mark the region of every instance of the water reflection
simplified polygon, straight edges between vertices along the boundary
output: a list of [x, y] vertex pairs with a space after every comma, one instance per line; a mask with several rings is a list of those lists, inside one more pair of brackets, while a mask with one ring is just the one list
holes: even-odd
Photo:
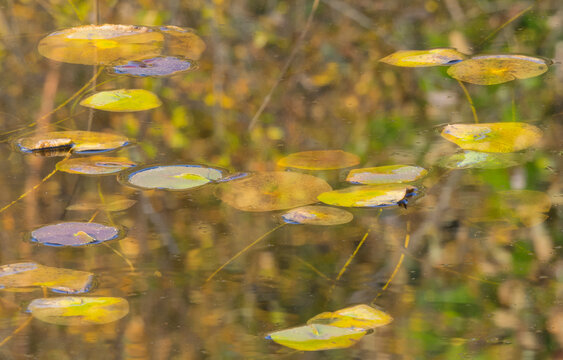
[[[117, 77], [101, 72], [80, 95], [54, 113], [50, 113], [93, 79], [91, 66], [49, 63], [36, 52], [37, 42], [52, 30], [87, 22], [93, 4], [81, 3], [75, 14], [70, 5], [53, 4], [48, 17], [41, 4], [10, 5], [1, 9], [0, 63], [5, 70], [0, 81], [0, 126], [9, 136], [30, 137], [36, 131], [85, 130], [92, 114], [92, 130], [124, 135], [137, 143], [112, 153], [140, 164], [200, 163], [252, 174], [278, 170], [276, 163], [288, 154], [313, 150], [340, 149], [359, 156], [361, 168], [410, 163], [430, 170], [420, 184], [427, 190], [406, 209], [397, 206], [381, 209], [352, 208], [353, 221], [332, 227], [284, 225], [228, 265], [208, 283], [204, 280], [247, 245], [280, 225], [281, 211], [251, 213], [238, 210], [218, 200], [215, 187], [252, 179], [247, 177], [186, 192], [127, 189], [113, 176], [94, 178], [58, 172], [0, 215], [0, 264], [32, 261], [52, 267], [89, 271], [97, 276], [97, 284], [87, 296], [125, 298], [129, 304], [129, 315], [113, 323], [86, 327], [57, 327], [34, 319], [0, 348], [4, 357], [71, 358], [171, 358], [435, 358], [556, 358], [563, 353], [561, 291], [561, 135], [561, 68], [553, 65], [540, 77], [488, 87], [467, 86], [481, 123], [532, 122], [545, 132], [540, 143], [524, 154], [515, 153], [507, 166], [450, 170], [439, 167], [439, 160], [455, 153], [457, 147], [438, 136], [445, 124], [473, 122], [472, 111], [460, 86], [441, 69], [402, 69], [380, 64], [378, 60], [396, 50], [452, 46], [467, 54], [470, 46], [479, 46], [481, 53], [524, 53], [559, 59], [561, 14], [557, 1], [548, 1], [522, 15], [480, 46], [480, 42], [523, 8], [509, 0], [481, 6], [456, 2], [388, 3], [321, 1], [304, 43], [251, 132], [248, 125], [274, 83], [306, 23], [311, 3], [256, 3], [234, 0], [226, 2], [160, 3], [151, 8], [128, 1], [100, 5], [100, 18], [106, 23], [192, 26], [207, 44], [197, 70], [162, 79]], [[320, 313], [373, 302], [395, 320], [367, 335], [352, 348], [302, 354], [265, 340], [265, 334], [301, 325]], [[51, 248], [21, 240], [24, 234], [49, 223], [87, 222], [94, 217], [96, 223], [123, 225], [128, 237], [99, 246]], [[8, 204], [50, 175], [59, 159], [41, 158], [14, 152], [7, 146], [0, 148], [2, 163], [0, 205]], [[85, 111], [75, 104], [95, 86], [97, 91], [136, 88], [153, 91], [164, 103], [157, 109], [133, 114]], [[30, 318], [23, 311], [32, 300], [43, 297], [42, 290], [0, 293], [0, 333], [4, 339]], [[326, 182], [334, 189], [344, 188], [348, 170], [303, 171]], [[137, 202], [110, 213], [102, 205], [118, 195]], [[82, 211], [66, 210], [85, 201], [96, 206]], [[532, 204], [517, 195], [533, 191]], [[276, 187], [266, 191], [275, 199]]]

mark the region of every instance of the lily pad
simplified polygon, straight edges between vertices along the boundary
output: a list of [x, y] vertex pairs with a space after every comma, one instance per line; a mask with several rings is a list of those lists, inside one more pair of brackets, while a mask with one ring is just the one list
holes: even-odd
[[119, 238], [123, 236], [124, 232], [118, 228], [113, 226], [109, 226], [91, 222], [64, 222], [41, 227], [31, 232], [31, 241], [37, 242], [49, 246], [76, 246], [91, 245]]
[[423, 50], [404, 50], [398, 51], [383, 58], [380, 61], [391, 65], [403, 67], [425, 67], [447, 65], [455, 64], [465, 59], [467, 57], [455, 49], [451, 48], [435, 48], [437, 49]]
[[356, 344], [366, 333], [366, 331], [358, 330], [353, 330], [345, 328], [323, 325], [306, 325], [298, 327], [272, 332], [266, 338], [274, 341], [284, 346], [301, 351], [315, 351], [332, 349], [347, 348]]
[[75, 297], [42, 298], [34, 299], [28, 306], [28, 310], [35, 318], [48, 323], [59, 325], [79, 326], [104, 324], [116, 321], [127, 315], [129, 311], [129, 305], [126, 299], [117, 297]]
[[323, 193], [318, 196], [318, 200], [328, 205], [348, 207], [382, 207], [406, 204], [408, 197], [415, 195], [416, 188], [410, 186], [398, 184], [389, 184], [387, 185], [376, 185], [354, 186], [338, 190], [335, 190]]
[[60, 171], [76, 174], [89, 175], [100, 175], [113, 174], [138, 165], [127, 158], [121, 157], [92, 156], [90, 157], [83, 157], [64, 160], [57, 163], [56, 168]]
[[191, 60], [198, 60], [206, 47], [204, 42], [191, 28], [183, 28], [175, 26], [162, 26], [158, 29], [164, 34], [165, 42], [165, 51], [167, 55], [181, 56]]
[[234, 208], [244, 211], [253, 211], [257, 212], [289, 209], [310, 204], [317, 202], [316, 196], [331, 189], [330, 185], [320, 178], [310, 175], [292, 172], [261, 172], [247, 178], [221, 184], [216, 195], [223, 201]]
[[163, 77], [170, 76], [196, 69], [195, 68], [193, 61], [181, 57], [167, 56], [160, 56], [154, 58], [144, 59], [136, 61], [130, 61], [125, 64], [112, 66], [107, 68], [108, 72], [112, 74], [133, 76], [136, 77]]
[[71, 151], [76, 154], [93, 153], [97, 153], [111, 151], [127, 145], [130, 143], [129, 139], [120, 135], [106, 133], [87, 131], [60, 131], [56, 132], [50, 132], [40, 135], [26, 137], [18, 139], [14, 142], [16, 147], [21, 151], [27, 153], [39, 153], [60, 150]]
[[516, 154], [508, 153], [489, 153], [466, 150], [465, 152], [459, 153], [440, 159], [438, 163], [440, 166], [453, 169], [467, 169], [471, 168], [480, 169], [499, 169], [512, 167], [519, 164]]
[[324, 206], [304, 206], [289, 211], [282, 215], [283, 220], [287, 223], [294, 224], [322, 225], [324, 226], [345, 224], [353, 220], [353, 215], [348, 211], [341, 209]]
[[55, 292], [69, 294], [75, 294], [87, 292], [90, 290], [93, 284], [94, 274], [89, 272], [44, 266], [33, 262], [25, 262], [0, 266], [0, 288], [9, 290], [14, 289], [34, 287], [45, 287]]
[[447, 71], [450, 76], [458, 80], [479, 85], [491, 85], [503, 83], [518, 79], [524, 79], [538, 76], [544, 73], [548, 70], [548, 62], [542, 59], [528, 56], [503, 54], [501, 55], [487, 55], [475, 56], [452, 66]]
[[538, 143], [542, 136], [542, 132], [538, 127], [524, 123], [514, 122], [503, 122], [501, 123], [465, 124], [459, 124], [447, 125], [441, 133], [442, 137], [456, 144], [465, 150], [472, 150], [486, 152], [508, 153], [523, 150], [533, 146]]
[[134, 169], [134, 171], [124, 173], [119, 176], [119, 181], [126, 185], [142, 189], [183, 190], [193, 189], [222, 178], [226, 175], [226, 170], [221, 169], [198, 164], [181, 164], [177, 165], [152, 165]]
[[417, 180], [425, 176], [428, 172], [424, 168], [415, 166], [399, 165], [391, 165], [389, 166], [384, 166], [351, 170], [346, 179], [349, 183], [374, 185], [379, 184], [399, 183], [410, 182]]
[[295, 168], [309, 170], [328, 170], [345, 168], [357, 165], [360, 161], [360, 159], [357, 155], [345, 152], [341, 150], [321, 150], [317, 151], [308, 151], [291, 154], [279, 160], [277, 164], [283, 167]]
[[368, 330], [389, 324], [393, 319], [390, 315], [382, 311], [367, 305], [363, 304], [346, 308], [333, 312], [328, 312], [322, 313], [312, 318], [308, 322], [309, 325], [316, 324], [321, 324], [350, 329], [351, 330]]
[[39, 42], [38, 49], [40, 54], [50, 59], [62, 62], [89, 65], [106, 65], [119, 60], [123, 61], [134, 60], [159, 56], [162, 50], [164, 38], [163, 34], [148, 27], [140, 26], [104, 24], [106, 25], [89, 25], [70, 28], [51, 33]]
[[152, 92], [142, 89], [118, 89], [120, 90], [105, 91], [99, 92], [81, 101], [80, 105], [100, 110], [115, 112], [127, 112], [142, 111], [152, 109], [161, 106], [162, 103], [158, 97]]
[[129, 199], [124, 196], [120, 195], [111, 195], [107, 196], [103, 196], [105, 201], [103, 203], [95, 201], [85, 201], [74, 204], [67, 207], [66, 209], [70, 211], [90, 211], [97, 210], [114, 212], [118, 211], [122, 211], [128, 209], [134, 205], [138, 201], [131, 199]]

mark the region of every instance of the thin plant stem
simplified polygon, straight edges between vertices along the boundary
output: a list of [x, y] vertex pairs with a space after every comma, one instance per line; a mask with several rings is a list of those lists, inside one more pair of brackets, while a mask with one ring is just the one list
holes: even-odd
[[475, 123], [479, 123], [479, 121], [475, 107], [472, 99], [467, 89], [463, 83], [459, 80], [457, 80], [458, 83], [462, 89], [469, 103], [472, 110], [473, 115]]
[[97, 210], [96, 210], [89, 220], [88, 223], [89, 223], [93, 222], [96, 217], [99, 213], [101, 211]]
[[308, 262], [297, 256], [294, 257], [305, 266], [310, 269], [318, 275], [324, 279], [330, 282], [333, 282], [333, 279], [330, 278], [323, 273], [311, 264]]
[[31, 320], [34, 318], [31, 316], [29, 316], [23, 323], [8, 336], [1, 341], [0, 343], [0, 347], [1, 347], [7, 343], [9, 341], [16, 335], [27, 327], [31, 322]]
[[476, 48], [478, 50], [482, 49], [482, 47], [500, 31], [524, 14], [530, 10], [534, 7], [534, 3], [528, 7], [518, 13], [497, 28], [483, 40], [482, 41]]
[[321, 0], [314, 0], [311, 11], [308, 17], [305, 25], [300, 35], [282, 69], [275, 82], [268, 93], [263, 100], [258, 110], [253, 117], [248, 127], [248, 131], [251, 131], [257, 123], [258, 119], [271, 100], [272, 95], [283, 79], [285, 75], [289, 69], [296, 56], [298, 51], [302, 45], [308, 32], [313, 20], [315, 14], [318, 8], [319, 2]]
[[281, 223], [258, 238], [236, 254], [227, 261], [211, 274], [205, 281], [206, 284], [211, 280], [224, 268], [243, 254], [247, 251], [252, 247], [260, 242], [277, 230], [281, 228], [287, 224], [285, 223]]
[[136, 269], [131, 261], [120, 252], [116, 249], [112, 247], [108, 244], [106, 242], [102, 242], [103, 246], [104, 245], [111, 250], [118, 256], [124, 260], [129, 267], [132, 272], [135, 272], [136, 270]]
[[[16, 199], [11, 202], [0, 209], [0, 213], [4, 212], [5, 210], [9, 208], [20, 200], [24, 198], [28, 195], [34, 191], [42, 184], [52, 177], [52, 176], [56, 174], [58, 170], [56, 167], [52, 172], [47, 175], [37, 184], [25, 192]], [[71, 154], [71, 152], [69, 152], [63, 160], [63, 161], [69, 158]]]
[[362, 246], [367, 238], [369, 234], [370, 230], [367, 230], [363, 237], [357, 246], [354, 251], [349, 257], [344, 265], [341, 269], [334, 281], [334, 282], [330, 290], [329, 289], [329, 294], [327, 298], [330, 298], [333, 292], [336, 285], [343, 275], [352, 261], [355, 257], [359, 250]]
[[[405, 255], [404, 253], [401, 253], [399, 260], [396, 265], [393, 271], [385, 284], [380, 291], [372, 301], [371, 304], [373, 305], [375, 302], [383, 292], [387, 289], [398, 272], [401, 266], [404, 259]], [[405, 251], [408, 247], [410, 240], [410, 221], [407, 221], [406, 226], [406, 232], [404, 244]]]

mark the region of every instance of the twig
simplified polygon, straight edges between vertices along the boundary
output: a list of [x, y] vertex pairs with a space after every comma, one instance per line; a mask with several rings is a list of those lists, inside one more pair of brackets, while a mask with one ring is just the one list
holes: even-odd
[[257, 123], [258, 119], [266, 107], [268, 105], [275, 90], [279, 85], [287, 72], [297, 53], [299, 49], [303, 43], [311, 24], [319, 4], [319, 0], [314, 0], [313, 4], [312, 9], [306, 22], [305, 26], [293, 48], [279, 75], [274, 84], [264, 99], [258, 110], [253, 117], [248, 127], [248, 131], [251, 131]]

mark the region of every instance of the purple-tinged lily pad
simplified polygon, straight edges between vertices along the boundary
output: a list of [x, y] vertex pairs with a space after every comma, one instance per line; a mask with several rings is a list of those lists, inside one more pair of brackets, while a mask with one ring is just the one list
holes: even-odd
[[41, 227], [31, 232], [31, 241], [37, 242], [49, 246], [80, 246], [97, 244], [107, 241], [116, 239], [123, 236], [124, 232], [119, 228], [91, 222], [64, 222], [62, 223], [54, 224]]
[[108, 73], [119, 75], [125, 75], [137, 77], [162, 77], [169, 76], [195, 69], [196, 67], [193, 61], [181, 57], [169, 56], [160, 56], [152, 58], [135, 61], [130, 61], [125, 64], [117, 65], [108, 68]]

